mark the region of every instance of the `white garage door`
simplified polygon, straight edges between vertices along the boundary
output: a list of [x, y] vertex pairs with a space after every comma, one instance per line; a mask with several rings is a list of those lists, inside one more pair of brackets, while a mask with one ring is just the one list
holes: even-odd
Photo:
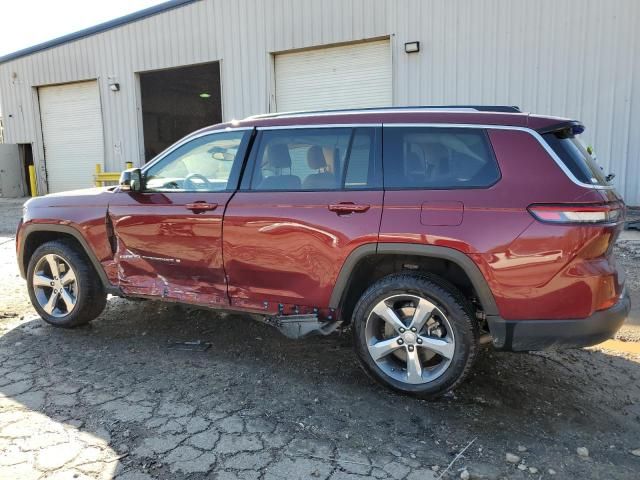
[[39, 88], [39, 96], [47, 175], [49, 192], [56, 192], [92, 186], [96, 163], [103, 164], [104, 156], [103, 129], [99, 91], [96, 80], [86, 82]]
[[376, 107], [392, 105], [392, 84], [391, 51], [389, 41], [385, 40], [344, 46], [275, 55], [276, 97], [277, 110], [281, 112], [301, 110], [313, 110]]

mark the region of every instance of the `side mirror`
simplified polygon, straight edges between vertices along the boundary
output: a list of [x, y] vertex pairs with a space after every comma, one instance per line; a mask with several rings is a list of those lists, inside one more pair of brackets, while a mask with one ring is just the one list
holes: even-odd
[[123, 191], [129, 191], [138, 192], [142, 191], [143, 187], [143, 177], [140, 168], [133, 168], [125, 170], [121, 173], [119, 182], [120, 190]]

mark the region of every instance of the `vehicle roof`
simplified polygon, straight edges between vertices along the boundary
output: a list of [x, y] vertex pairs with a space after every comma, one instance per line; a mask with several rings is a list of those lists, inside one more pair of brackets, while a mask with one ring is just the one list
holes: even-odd
[[[333, 124], [340, 125], [377, 124], [383, 123], [388, 124], [419, 124], [423, 123], [434, 124], [459, 124], [525, 127], [537, 130], [544, 130], [554, 126], [564, 124], [572, 120], [553, 116], [541, 116], [519, 111], [516, 107], [488, 107], [496, 110], [478, 110], [482, 107], [462, 107], [404, 107], [352, 110], [336, 110], [305, 112], [288, 112], [253, 116], [240, 120], [236, 120], [207, 127], [201, 131], [231, 128], [243, 128], [260, 127]], [[504, 108], [511, 108], [511, 111], [505, 111]]]

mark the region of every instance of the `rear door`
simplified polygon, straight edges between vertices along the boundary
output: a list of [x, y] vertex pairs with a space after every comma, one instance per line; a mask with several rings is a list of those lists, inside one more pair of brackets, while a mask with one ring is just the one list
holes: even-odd
[[377, 126], [337, 127], [270, 128], [259, 129], [240, 189], [229, 203], [225, 216], [223, 241], [225, 269], [228, 275], [230, 300], [233, 306], [273, 312], [281, 309], [287, 313], [296, 311], [296, 307], [327, 308], [335, 281], [346, 258], [353, 249], [363, 244], [377, 242], [383, 199], [379, 153], [380, 130]]
[[482, 128], [448, 127], [421, 125], [404, 125], [384, 124], [384, 173], [385, 203], [380, 232], [380, 242], [404, 242], [430, 244], [449, 247], [466, 252], [484, 251], [494, 245], [497, 238], [504, 238], [496, 233], [497, 225], [505, 226], [499, 220], [509, 216], [509, 229], [515, 232], [513, 238], [532, 221], [527, 212], [509, 208], [509, 192], [497, 191], [501, 174], [486, 130]]
[[109, 206], [109, 215], [115, 236], [115, 260], [117, 265], [119, 285], [126, 294], [163, 297], [185, 302], [209, 305], [227, 305], [228, 301], [222, 253], [222, 221], [226, 205], [236, 189], [250, 131], [246, 129], [204, 134], [184, 142], [145, 169], [145, 187], [143, 192], [118, 192]]

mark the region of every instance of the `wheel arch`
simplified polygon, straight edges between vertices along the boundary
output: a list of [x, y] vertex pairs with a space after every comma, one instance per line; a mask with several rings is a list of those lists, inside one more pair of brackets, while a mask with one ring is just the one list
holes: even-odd
[[52, 224], [33, 224], [24, 226], [18, 240], [17, 251], [18, 263], [21, 276], [26, 279], [27, 267], [31, 257], [37, 248], [41, 245], [49, 241], [67, 239], [71, 240], [78, 245], [89, 260], [94, 270], [98, 276], [103, 286], [108, 293], [119, 294], [118, 289], [109, 282], [107, 275], [99, 261], [86, 240], [80, 232], [72, 226]]
[[[407, 259], [416, 259], [431, 265], [439, 264], [446, 265], [460, 275], [464, 275], [464, 282], [468, 282], [486, 315], [498, 315], [498, 309], [493, 295], [486, 280], [478, 267], [472, 259], [461, 251], [452, 248], [439, 246], [404, 243], [373, 243], [360, 246], [353, 250], [344, 262], [334, 286], [330, 300], [330, 308], [341, 309], [347, 321], [356, 300], [350, 297], [358, 296], [359, 290], [353, 285], [371, 279], [369, 275], [379, 261], [397, 263]], [[395, 271], [401, 270], [396, 264]]]

